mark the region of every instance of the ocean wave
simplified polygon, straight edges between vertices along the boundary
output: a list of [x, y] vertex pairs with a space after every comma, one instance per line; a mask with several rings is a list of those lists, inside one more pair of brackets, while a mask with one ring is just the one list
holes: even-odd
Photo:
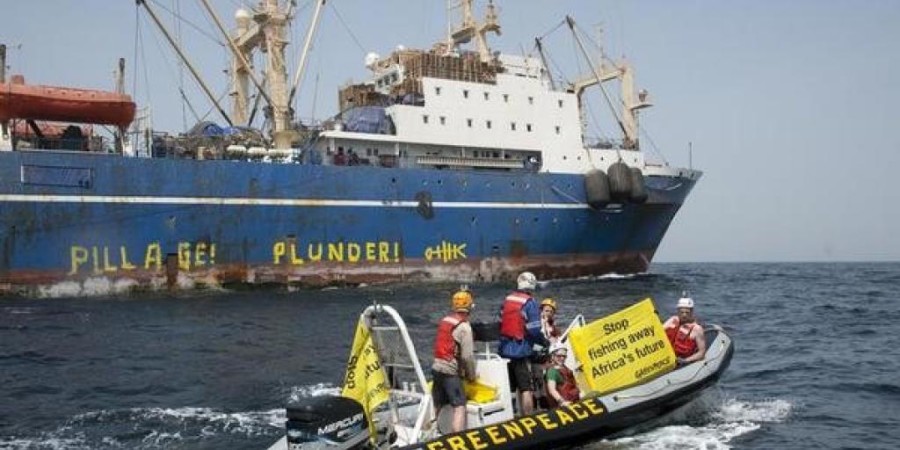
[[290, 395], [290, 401], [295, 402], [303, 398], [316, 397], [326, 395], [340, 395], [341, 388], [330, 383], [317, 383], [319, 384], [292, 387]]

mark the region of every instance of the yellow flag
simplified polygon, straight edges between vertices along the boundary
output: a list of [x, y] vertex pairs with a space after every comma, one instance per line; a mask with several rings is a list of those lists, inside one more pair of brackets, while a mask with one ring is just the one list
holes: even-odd
[[569, 337], [575, 355], [582, 366], [584, 379], [593, 391], [604, 393], [641, 383], [673, 369], [676, 364], [676, 358], [651, 299], [647, 298], [637, 304], [573, 330]]
[[375, 440], [375, 432], [372, 414], [373, 409], [389, 399], [389, 388], [381, 362], [373, 344], [371, 336], [361, 317], [357, 326], [342, 390], [341, 395], [356, 400], [361, 404], [368, 419], [371, 440]]

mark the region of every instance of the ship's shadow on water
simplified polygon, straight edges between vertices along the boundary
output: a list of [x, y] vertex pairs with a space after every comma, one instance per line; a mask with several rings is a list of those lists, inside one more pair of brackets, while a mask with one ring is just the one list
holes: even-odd
[[[283, 434], [284, 404], [303, 397], [338, 393], [356, 323], [363, 309], [374, 302], [393, 305], [404, 315], [423, 364], [430, 363], [436, 323], [448, 309], [449, 296], [460, 286], [454, 283], [376, 285], [336, 289], [266, 289], [48, 299], [4, 298], [0, 304], [0, 363], [3, 372], [0, 393], [0, 448], [265, 448]], [[716, 386], [690, 404], [659, 421], [637, 427], [618, 437], [584, 445], [585, 449], [624, 448], [898, 448], [900, 384], [897, 380], [900, 340], [895, 331], [900, 315], [900, 302], [890, 281], [900, 275], [900, 264], [656, 264], [649, 274], [546, 282], [536, 296], [556, 298], [560, 306], [559, 319], [565, 324], [580, 312], [592, 319], [650, 296], [662, 319], [673, 313], [676, 300], [686, 290], [694, 297], [701, 321], [726, 326], [736, 343], [734, 359]], [[511, 287], [510, 283], [470, 284], [475, 297], [474, 321], [495, 321], [501, 301]]]

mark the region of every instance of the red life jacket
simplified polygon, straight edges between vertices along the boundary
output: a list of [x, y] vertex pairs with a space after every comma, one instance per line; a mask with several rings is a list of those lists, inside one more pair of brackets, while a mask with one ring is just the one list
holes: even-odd
[[457, 343], [454, 339], [452, 333], [459, 324], [463, 322], [463, 318], [458, 314], [453, 314], [445, 317], [439, 322], [434, 347], [434, 358], [449, 361], [455, 360]]
[[502, 306], [500, 331], [502, 336], [516, 340], [523, 340], [525, 336], [525, 329], [526, 323], [522, 311], [526, 301], [532, 297], [528, 294], [520, 291], [514, 291], [507, 296]]
[[696, 324], [690, 324], [687, 333], [682, 333], [680, 321], [676, 319], [675, 326], [666, 330], [666, 334], [672, 345], [676, 356], [684, 358], [693, 355], [697, 350], [697, 345], [694, 339], [690, 337], [691, 332]]
[[[579, 390], [575, 381], [573, 372], [567, 367], [563, 365], [561, 366], [553, 366], [559, 371], [563, 378], [563, 383], [557, 384], [556, 389], [563, 399], [570, 402], [578, 401], [580, 398]], [[549, 385], [545, 382], [545, 388], [548, 405], [551, 409], [559, 406], [559, 404], [549, 391]]]

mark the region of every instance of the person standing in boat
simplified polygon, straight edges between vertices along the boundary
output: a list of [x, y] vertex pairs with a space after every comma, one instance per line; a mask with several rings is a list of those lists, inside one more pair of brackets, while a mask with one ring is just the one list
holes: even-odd
[[551, 366], [547, 369], [545, 382], [548, 407], [553, 408], [580, 400], [580, 393], [572, 370], [565, 366], [565, 360], [567, 356], [567, 347], [561, 343], [555, 343], [550, 346]]
[[541, 331], [541, 321], [538, 306], [532, 294], [537, 285], [537, 280], [534, 274], [530, 272], [522, 272], [517, 279], [517, 289], [511, 292], [505, 299], [500, 310], [500, 339], [499, 352], [500, 356], [511, 360], [508, 366], [511, 388], [517, 390], [519, 411], [524, 416], [532, 413], [534, 409], [534, 382], [530, 362], [535, 344], [549, 347], [549, 343]]
[[705, 335], [703, 328], [696, 320], [694, 313], [694, 302], [690, 297], [684, 296], [677, 302], [677, 314], [669, 318], [664, 324], [664, 329], [677, 357], [677, 364], [680, 366], [701, 360], [705, 357], [706, 349]]
[[555, 323], [557, 308], [557, 302], [552, 298], [549, 297], [542, 300], [540, 304], [541, 331], [547, 341], [552, 344], [558, 341], [561, 333]]
[[474, 306], [474, 298], [470, 292], [464, 289], [455, 293], [451, 299], [452, 312], [439, 321], [434, 347], [434, 361], [432, 367], [433, 388], [431, 393], [436, 417], [443, 407], [448, 405], [453, 408], [452, 421], [452, 433], [466, 429], [466, 398], [463, 385], [463, 378], [473, 382], [476, 377], [473, 336], [472, 328], [468, 321], [470, 312]]
[[[534, 350], [531, 360], [531, 366], [534, 385], [534, 401], [535, 405], [541, 408], [548, 408], [549, 403], [546, 398], [545, 379], [545, 373], [552, 363], [549, 348], [542, 346], [537, 346]], [[551, 348], [559, 340], [561, 333], [555, 323], [555, 316], [557, 308], [557, 304], [554, 298], [543, 298], [539, 306], [541, 325], [541, 332]]]

